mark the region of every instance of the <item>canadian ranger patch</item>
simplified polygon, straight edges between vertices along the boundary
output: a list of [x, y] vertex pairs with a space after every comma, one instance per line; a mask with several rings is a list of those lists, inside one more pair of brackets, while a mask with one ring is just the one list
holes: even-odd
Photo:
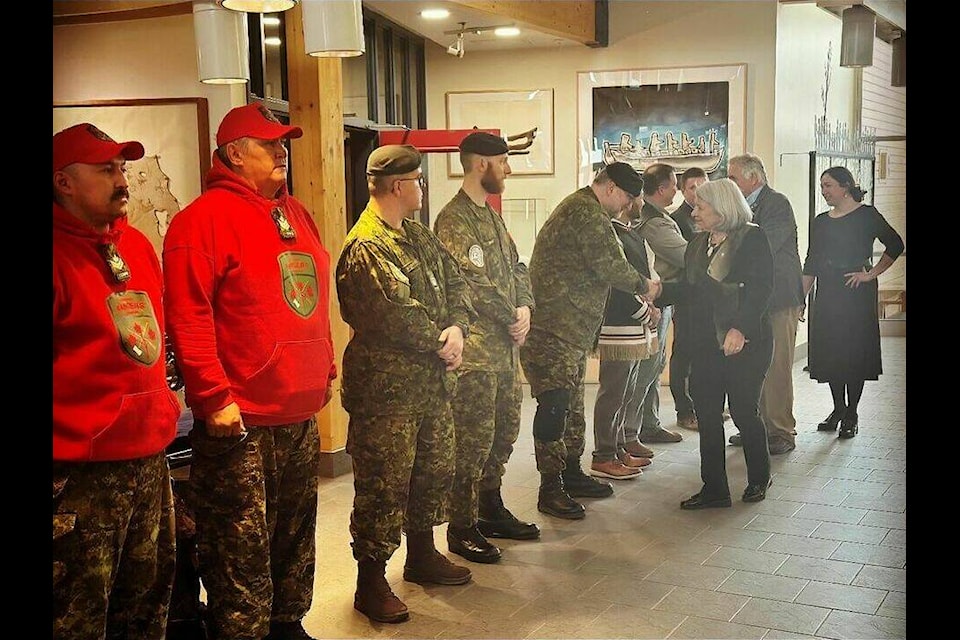
[[300, 252], [284, 252], [278, 256], [281, 272], [284, 297], [291, 309], [303, 317], [309, 317], [317, 307], [318, 283], [315, 263], [312, 255]]
[[163, 341], [155, 314], [149, 296], [143, 291], [127, 291], [111, 294], [106, 301], [115, 325], [119, 333], [121, 347], [126, 354], [139, 363], [149, 366], [156, 362], [162, 349]]

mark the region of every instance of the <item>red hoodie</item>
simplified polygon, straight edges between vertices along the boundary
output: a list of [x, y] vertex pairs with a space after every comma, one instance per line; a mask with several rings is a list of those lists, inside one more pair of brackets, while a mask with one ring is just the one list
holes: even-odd
[[[185, 385], [186, 398], [196, 418], [202, 419], [236, 401], [246, 424], [269, 427], [307, 420], [322, 408], [326, 388], [336, 376], [329, 322], [330, 255], [321, 244], [318, 229], [302, 204], [284, 191], [273, 201], [258, 194], [214, 156], [213, 165], [206, 178], [207, 191], [173, 218], [165, 238], [163, 256], [169, 329]], [[279, 207], [296, 236], [290, 240], [281, 237], [280, 226], [271, 215]]]
[[[53, 459], [63, 461], [109, 461], [139, 458], [159, 453], [174, 439], [180, 404], [167, 386], [163, 332], [162, 277], [156, 253], [148, 239], [123, 218], [116, 220], [107, 233], [100, 233], [55, 203], [53, 207]], [[125, 282], [117, 283], [101, 252], [101, 245], [113, 242], [132, 276]]]

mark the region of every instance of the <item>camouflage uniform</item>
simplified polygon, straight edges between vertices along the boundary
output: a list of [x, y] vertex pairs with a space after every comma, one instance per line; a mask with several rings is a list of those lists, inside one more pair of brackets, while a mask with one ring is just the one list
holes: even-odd
[[53, 637], [74, 639], [133, 638], [148, 640], [162, 640], [165, 634], [175, 566], [175, 541], [173, 499], [166, 458], [163, 452], [152, 456], [122, 461], [90, 462], [53, 461]]
[[535, 438], [537, 465], [541, 473], [554, 473], [564, 470], [566, 456], [583, 453], [585, 424], [583, 404], [583, 384], [587, 356], [596, 346], [609, 288], [641, 293], [646, 291], [646, 279], [630, 265], [610, 223], [610, 215], [604, 211], [591, 187], [584, 187], [565, 198], [556, 208], [538, 233], [531, 259], [530, 276], [537, 309], [533, 315], [526, 343], [520, 350], [521, 362], [533, 396], [538, 398], [545, 392], [561, 390], [568, 394], [569, 400], [563, 432]]
[[457, 260], [472, 294], [471, 300], [479, 316], [465, 344], [456, 400], [453, 407], [456, 428], [457, 468], [450, 508], [450, 521], [453, 526], [468, 527], [477, 523], [479, 490], [500, 488], [501, 479], [519, 433], [522, 394], [518, 376], [519, 354], [507, 328], [516, 321], [516, 307], [528, 306], [533, 311], [534, 303], [526, 265], [520, 262], [516, 247], [500, 215], [488, 205], [478, 207], [462, 189], [439, 213], [435, 222], [436, 234]]
[[[197, 420], [189, 434], [193, 455], [190, 473], [190, 505], [196, 513], [200, 570], [208, 595], [208, 610], [212, 637], [235, 640], [260, 638], [268, 633], [271, 622], [300, 621], [311, 605], [315, 559], [314, 523], [317, 517], [316, 494], [320, 473], [320, 443], [315, 417], [302, 422], [272, 427], [246, 426], [246, 435], [231, 437], [210, 437], [203, 421]], [[213, 593], [237, 594], [230, 601], [242, 600], [246, 605], [241, 607], [209, 597]], [[249, 577], [240, 590], [234, 575], [238, 573]]]
[[354, 558], [386, 561], [399, 546], [401, 529], [407, 532], [428, 530], [445, 521], [446, 502], [454, 476], [454, 435], [450, 401], [456, 391], [457, 377], [436, 354], [442, 329], [458, 324], [467, 336], [470, 321], [475, 317], [467, 298], [467, 286], [454, 260], [431, 231], [418, 222], [404, 218], [401, 231], [390, 228], [369, 205], [347, 236], [335, 273], [342, 317], [355, 331], [343, 354], [342, 406], [350, 413], [347, 450], [353, 461], [355, 496], [350, 525]]

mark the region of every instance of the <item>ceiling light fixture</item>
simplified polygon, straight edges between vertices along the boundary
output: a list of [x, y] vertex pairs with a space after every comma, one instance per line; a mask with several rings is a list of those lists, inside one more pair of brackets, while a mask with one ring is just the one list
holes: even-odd
[[459, 58], [463, 58], [465, 53], [464, 48], [464, 36], [462, 32], [457, 35], [456, 41], [447, 48], [446, 52], [451, 55]]
[[301, 0], [305, 53], [315, 57], [353, 57], [361, 55], [365, 52], [365, 41], [363, 29], [361, 0]]
[[227, 9], [239, 12], [252, 13], [272, 13], [285, 11], [292, 8], [297, 2], [297, 0], [217, 0], [218, 4]]
[[862, 5], [854, 5], [842, 11], [842, 22], [840, 67], [864, 67], [872, 65], [874, 42], [876, 31], [876, 14], [868, 8]]
[[262, 21], [263, 25], [268, 26], [280, 26], [280, 18], [275, 16], [263, 16]]
[[431, 20], [439, 20], [444, 19], [449, 17], [450, 13], [447, 9], [427, 9], [420, 12], [420, 16], [424, 19]]
[[520, 33], [520, 29], [516, 27], [500, 27], [495, 29], [494, 30], [494, 35], [501, 37], [509, 37], [518, 36]]
[[192, 6], [199, 78], [201, 82], [208, 84], [235, 84], [246, 83], [249, 79], [249, 42], [245, 14], [224, 9], [212, 1], [195, 0]]
[[265, 45], [270, 46], [281, 46], [282, 42], [281, 38], [277, 37], [265, 37], [263, 41]]

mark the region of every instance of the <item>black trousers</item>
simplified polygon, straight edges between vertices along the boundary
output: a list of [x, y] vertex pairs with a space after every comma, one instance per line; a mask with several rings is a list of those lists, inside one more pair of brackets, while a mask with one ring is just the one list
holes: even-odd
[[740, 354], [727, 356], [712, 342], [707, 346], [695, 348], [693, 352], [690, 389], [699, 426], [702, 488], [703, 495], [710, 498], [726, 497], [730, 494], [725, 465], [725, 439], [723, 423], [723, 410], [726, 399], [734, 423], [741, 433], [744, 456], [746, 460], [748, 483], [766, 485], [770, 477], [770, 461], [765, 428], [759, 413], [759, 403], [763, 382], [772, 357], [773, 343], [769, 335], [748, 343]]
[[[693, 328], [691, 320], [690, 310], [683, 304], [675, 304], [673, 319], [673, 340], [669, 366], [669, 384], [678, 417], [689, 415], [694, 413], [693, 401], [688, 391], [689, 379], [691, 369], [692, 357], [691, 332]], [[659, 339], [665, 339], [664, 335]]]

